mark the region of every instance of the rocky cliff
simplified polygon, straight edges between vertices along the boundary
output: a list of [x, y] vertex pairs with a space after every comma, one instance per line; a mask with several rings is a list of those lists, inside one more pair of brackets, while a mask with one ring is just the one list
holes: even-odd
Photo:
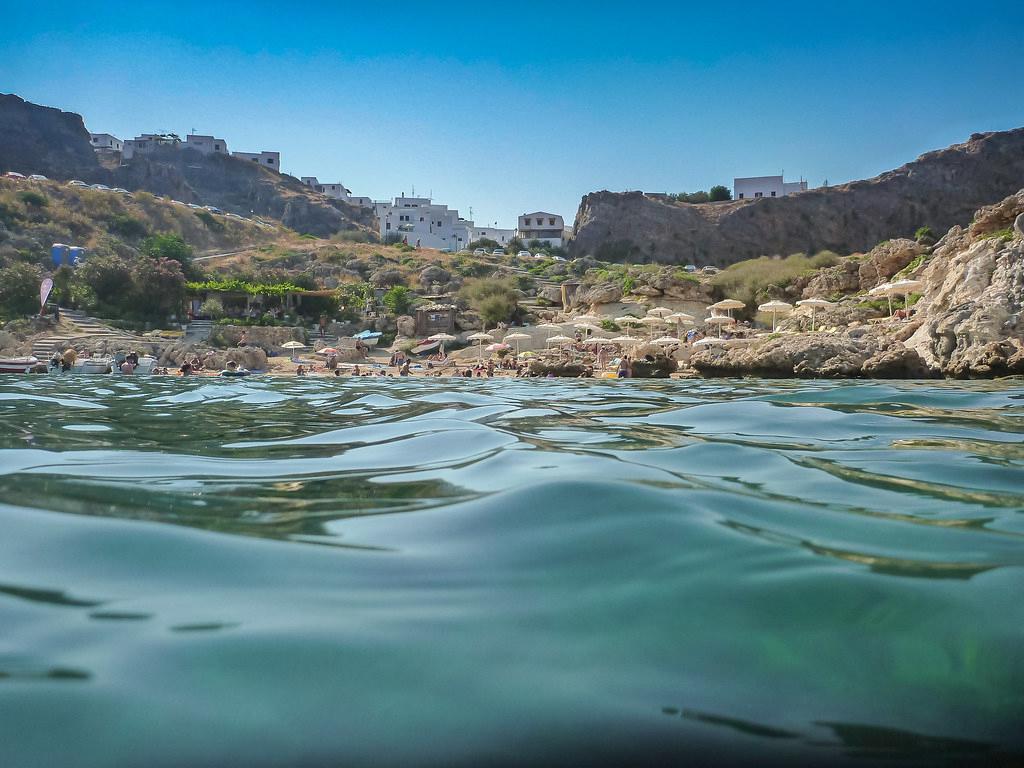
[[0, 173], [15, 171], [25, 174], [38, 174], [61, 179], [79, 178], [98, 172], [99, 166], [81, 116], [77, 114], [32, 104], [15, 95], [0, 93]]
[[863, 251], [886, 239], [912, 236], [919, 227], [928, 226], [940, 233], [957, 224], [966, 224], [975, 210], [1008, 196], [1024, 185], [1024, 127], [1012, 131], [975, 134], [967, 142], [925, 154], [913, 162], [872, 179], [807, 191], [793, 196], [696, 205], [669, 202], [640, 193], [595, 192], [584, 197], [576, 217], [575, 235], [569, 246], [573, 256], [592, 255], [600, 259], [725, 265], [744, 259], [767, 255], [832, 250], [842, 254]]
[[193, 149], [170, 148], [148, 155], [136, 155], [127, 165], [109, 168], [100, 165], [90, 143], [90, 138], [80, 115], [33, 104], [13, 95], [0, 95], [0, 173], [12, 170], [28, 175], [38, 173], [60, 181], [76, 178], [89, 182], [146, 191], [184, 201], [213, 206], [246, 216], [251, 213], [276, 219], [299, 232], [325, 236], [344, 230], [375, 231], [374, 213], [317, 194], [293, 177], [278, 173], [241, 159], [223, 155], [204, 155]]

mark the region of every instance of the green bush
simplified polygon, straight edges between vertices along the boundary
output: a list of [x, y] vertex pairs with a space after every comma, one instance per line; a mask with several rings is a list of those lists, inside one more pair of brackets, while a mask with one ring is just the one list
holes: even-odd
[[195, 211], [195, 215], [203, 222], [206, 227], [212, 231], [219, 232], [223, 232], [225, 228], [224, 224], [211, 214], [208, 210]]
[[738, 262], [726, 268], [712, 278], [711, 282], [718, 297], [733, 298], [744, 302], [747, 306], [740, 314], [750, 316], [763, 301], [777, 296], [795, 279], [821, 268], [833, 266], [839, 261], [835, 253], [824, 251], [810, 258], [804, 254], [794, 254], [784, 258], [763, 257]]
[[185, 266], [191, 262], [193, 250], [183, 239], [180, 235], [173, 233], [160, 233], [147, 238], [141, 245], [142, 252], [153, 258], [164, 258], [171, 259]]
[[512, 280], [492, 278], [481, 278], [466, 282], [460, 294], [474, 310], [478, 312], [486, 324], [493, 326], [500, 322], [508, 322], [514, 318], [518, 310], [518, 292]]
[[413, 293], [408, 287], [401, 285], [397, 285], [390, 288], [383, 294], [382, 301], [392, 315], [404, 315], [408, 313], [412, 305], [413, 297]]
[[7, 267], [0, 269], [0, 315], [9, 319], [36, 313], [40, 310], [39, 299], [39, 291], [41, 279], [41, 272], [36, 266], [25, 263], [15, 263]]
[[140, 238], [144, 237], [149, 233], [145, 223], [139, 219], [126, 214], [116, 214], [110, 218], [107, 225], [110, 232], [127, 238]]
[[49, 201], [47, 197], [41, 193], [30, 190], [18, 192], [18, 199], [25, 204], [29, 206], [39, 208], [46, 207]]
[[1008, 227], [1003, 229], [997, 230], [984, 235], [982, 239], [996, 239], [1002, 242], [1008, 242], [1013, 239], [1014, 235], [1012, 227]]
[[918, 242], [927, 240], [933, 242], [936, 240], [934, 232], [930, 226], [922, 226], [916, 230], [914, 237]]
[[729, 189], [722, 185], [714, 185], [709, 191], [709, 198], [710, 202], [728, 201], [732, 199], [731, 193]]
[[199, 309], [199, 315], [207, 317], [216, 320], [224, 317], [224, 308], [223, 303], [218, 297], [209, 297], [201, 305]]

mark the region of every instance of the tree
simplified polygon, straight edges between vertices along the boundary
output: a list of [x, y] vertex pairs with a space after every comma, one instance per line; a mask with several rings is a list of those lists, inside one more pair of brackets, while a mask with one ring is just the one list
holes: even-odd
[[512, 320], [518, 310], [518, 292], [512, 282], [506, 279], [488, 278], [482, 278], [475, 280], [469, 281], [461, 292], [462, 297], [476, 310], [487, 325], [495, 325], [500, 322], [507, 322]]
[[121, 301], [120, 308], [125, 314], [136, 314], [153, 319], [163, 319], [180, 311], [185, 293], [185, 280], [181, 264], [176, 260], [164, 258], [153, 260], [141, 260], [135, 267], [132, 277], [132, 290], [128, 302]]
[[497, 241], [487, 238], [482, 238], [469, 244], [468, 247], [471, 251], [477, 248], [481, 248], [493, 250], [495, 248], [501, 247]]
[[7, 267], [0, 269], [0, 315], [9, 318], [13, 318], [36, 313], [40, 310], [39, 299], [39, 291], [41, 279], [41, 274], [39, 269], [33, 265], [25, 263], [14, 263]]
[[133, 286], [132, 269], [126, 260], [118, 256], [101, 254], [92, 256], [76, 269], [75, 282], [88, 287], [98, 303], [121, 308], [126, 304]]
[[158, 259], [162, 258], [175, 260], [184, 266], [190, 265], [194, 250], [176, 233], [160, 233], [146, 238], [143, 242], [141, 248], [142, 252], [151, 257]]
[[726, 187], [722, 185], [716, 185], [711, 187], [708, 194], [709, 200], [711, 202], [727, 201], [733, 199], [730, 190]]
[[387, 290], [383, 295], [382, 300], [384, 304], [391, 313], [395, 315], [404, 315], [408, 313], [412, 304], [412, 291], [407, 287], [403, 285], [395, 285]]

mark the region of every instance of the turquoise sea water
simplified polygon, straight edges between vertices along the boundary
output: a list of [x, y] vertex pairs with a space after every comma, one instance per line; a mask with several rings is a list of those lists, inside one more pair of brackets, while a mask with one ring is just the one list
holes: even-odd
[[0, 762], [1, 766], [278, 766], [714, 763], [904, 765], [1009, 762], [1024, 748], [1024, 383], [649, 382], [248, 379], [238, 380], [0, 377]]

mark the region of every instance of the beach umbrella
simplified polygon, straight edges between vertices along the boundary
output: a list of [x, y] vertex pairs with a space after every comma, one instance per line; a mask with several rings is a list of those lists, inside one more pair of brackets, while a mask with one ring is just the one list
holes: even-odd
[[495, 352], [503, 350], [508, 350], [512, 347], [506, 343], [500, 342], [491, 344], [486, 347], [486, 351], [491, 352]]
[[556, 324], [548, 323], [536, 325], [536, 328], [548, 331], [554, 331], [558, 332], [562, 330], [560, 326]]
[[677, 312], [669, 315], [664, 319], [667, 321], [675, 324], [676, 326], [677, 335], [679, 335], [682, 324], [693, 324], [695, 320], [694, 316], [683, 312]]
[[323, 355], [331, 355], [338, 354], [338, 350], [332, 347], [326, 347], [317, 351], [316, 354]]
[[704, 319], [705, 324], [719, 325], [719, 338], [721, 338], [722, 326], [726, 324], [735, 323], [735, 319], [725, 315], [712, 315]]
[[909, 316], [909, 297], [911, 293], [918, 291], [923, 287], [923, 282], [918, 280], [904, 279], [895, 282], [891, 284], [890, 291], [890, 295], [902, 295], [905, 299], [905, 310], [908, 318]]
[[584, 330], [590, 333], [598, 332], [602, 330], [601, 328], [592, 324], [584, 323], [577, 323], [574, 327], [579, 330]]
[[629, 328], [633, 327], [637, 327], [642, 324], [639, 318], [630, 315], [615, 318], [615, 322], [626, 329], [626, 335], [629, 336]]
[[728, 341], [724, 339], [715, 337], [706, 337], [693, 343], [693, 347], [702, 346], [723, 345]]
[[653, 316], [647, 316], [640, 320], [641, 323], [649, 327], [650, 337], [653, 338], [654, 327], [657, 326], [667, 324], [661, 318]]
[[664, 318], [672, 314], [672, 310], [668, 308], [664, 307], [654, 307], [656, 308], [649, 309], [647, 313], [648, 316], [652, 316], [660, 318]]
[[681, 344], [682, 342], [680, 338], [669, 336], [664, 336], [653, 340], [653, 343], [661, 345]]
[[820, 298], [810, 298], [812, 299], [801, 300], [797, 302], [797, 306], [810, 308], [812, 317], [812, 326], [811, 331], [815, 331], [815, 322], [816, 310], [819, 308], [825, 308], [834, 306], [833, 302]]
[[457, 337], [450, 334], [444, 333], [439, 333], [429, 336], [428, 339], [430, 341], [443, 342], [447, 342], [456, 341]]
[[513, 332], [515, 333], [508, 334], [504, 337], [504, 341], [514, 341], [516, 346], [516, 354], [519, 355], [520, 349], [520, 342], [526, 340], [531, 340], [532, 336], [528, 334], [519, 332]]
[[574, 340], [569, 337], [561, 335], [550, 336], [546, 341], [548, 343], [554, 343], [559, 344], [570, 343]]
[[482, 364], [483, 341], [494, 341], [493, 336], [485, 332], [478, 332], [467, 337], [468, 340], [475, 341], [478, 347], [478, 364]]
[[591, 315], [582, 315], [573, 319], [577, 323], [597, 324], [601, 322], [601, 319], [595, 316]]
[[868, 291], [868, 295], [879, 296], [883, 296], [887, 297], [889, 306], [889, 315], [891, 316], [893, 312], [892, 307], [892, 291], [893, 283], [887, 282], [876, 286]]
[[732, 310], [745, 308], [745, 303], [735, 299], [730, 299], [726, 298], [709, 306], [712, 310], [725, 311], [730, 318]]
[[776, 318], [778, 313], [783, 312], [783, 313], [792, 311], [794, 307], [790, 304], [779, 300], [773, 300], [759, 306], [758, 309], [760, 312], [771, 313], [773, 319], [772, 330], [774, 334], [776, 328]]
[[628, 336], [621, 336], [619, 337], [615, 337], [608, 340], [611, 343], [624, 346], [633, 345], [640, 343], [640, 339]]
[[294, 351], [298, 349], [305, 348], [306, 345], [296, 341], [289, 341], [282, 344], [282, 348], [292, 350], [291, 360], [295, 360], [296, 358]]

